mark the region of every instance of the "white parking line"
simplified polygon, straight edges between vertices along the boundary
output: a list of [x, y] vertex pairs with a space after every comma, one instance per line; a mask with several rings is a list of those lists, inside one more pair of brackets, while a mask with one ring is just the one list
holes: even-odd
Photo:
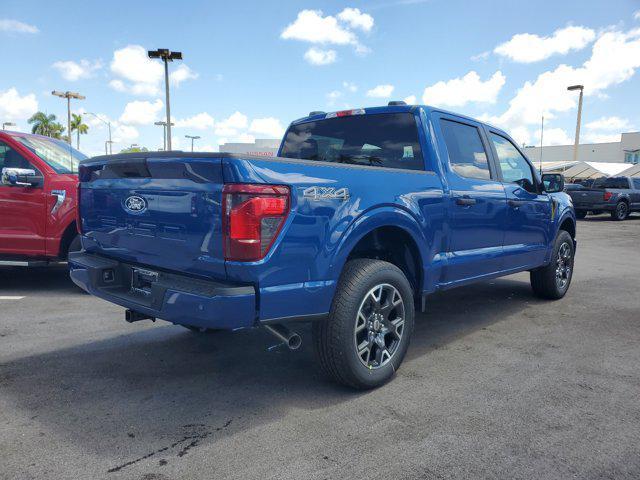
[[26, 297], [22, 296], [0, 296], [0, 301], [7, 300], [7, 301], [16, 300], [20, 300]]

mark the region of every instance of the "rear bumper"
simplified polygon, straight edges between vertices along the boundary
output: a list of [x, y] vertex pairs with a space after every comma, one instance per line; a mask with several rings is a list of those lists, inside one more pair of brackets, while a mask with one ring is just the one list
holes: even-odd
[[149, 316], [169, 321], [176, 324], [208, 328], [229, 329], [253, 327], [256, 320], [256, 307], [255, 288], [248, 286], [199, 279], [179, 274], [156, 271], [157, 277], [145, 291], [132, 289], [132, 275], [138, 266], [83, 252], [69, 254], [70, 277], [77, 285], [91, 294], [111, 302]]

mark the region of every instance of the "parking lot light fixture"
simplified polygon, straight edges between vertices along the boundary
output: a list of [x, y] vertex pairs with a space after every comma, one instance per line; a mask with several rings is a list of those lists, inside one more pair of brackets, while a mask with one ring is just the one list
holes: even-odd
[[195, 151], [194, 150], [194, 140], [199, 139], [202, 137], [198, 136], [185, 135], [185, 137], [191, 139], [191, 152]]
[[8, 127], [12, 127], [17, 125], [16, 124], [12, 122], [3, 122], [2, 125], [2, 130], [5, 130], [7, 126]]
[[[167, 122], [165, 121], [157, 121], [153, 123], [158, 126], [163, 126], [163, 151], [167, 151], [167, 132], [166, 128], [167, 126]], [[171, 126], [175, 125], [173, 124], [175, 123], [171, 122]]]
[[581, 118], [583, 98], [584, 85], [573, 85], [566, 88], [569, 91], [579, 91], [579, 98], [577, 118], [575, 138], [574, 144], [573, 161], [577, 163], [578, 155], [579, 139], [581, 122]]
[[[112, 154], [112, 147], [113, 141], [112, 143], [111, 128], [111, 122], [107, 120], [105, 120], [96, 114], [92, 112], [86, 112], [86, 114], [94, 116], [96, 118], [104, 123], [108, 126], [108, 140], [105, 144], [105, 154]], [[106, 147], [107, 143], [109, 145], [109, 149], [107, 153]]]
[[73, 97], [73, 99], [82, 100], [86, 99], [86, 97], [76, 92], [72, 92], [68, 91], [64, 92], [52, 90], [52, 95], [62, 98], [67, 98], [67, 137], [69, 145], [71, 145], [71, 114], [70, 101]]
[[148, 52], [148, 56], [153, 59], [157, 58], [161, 59], [164, 63], [165, 85], [166, 107], [166, 141], [168, 149], [172, 150], [171, 138], [170, 101], [169, 85], [168, 62], [175, 60], [182, 60], [182, 52], [173, 52], [168, 49], [158, 49], [149, 51]]

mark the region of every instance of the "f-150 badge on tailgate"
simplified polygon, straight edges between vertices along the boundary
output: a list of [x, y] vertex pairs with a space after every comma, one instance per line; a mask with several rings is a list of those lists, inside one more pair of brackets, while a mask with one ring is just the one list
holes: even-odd
[[340, 188], [312, 186], [307, 188], [303, 192], [303, 196], [314, 200], [327, 199], [335, 199], [344, 201], [349, 199], [349, 190], [346, 188]]

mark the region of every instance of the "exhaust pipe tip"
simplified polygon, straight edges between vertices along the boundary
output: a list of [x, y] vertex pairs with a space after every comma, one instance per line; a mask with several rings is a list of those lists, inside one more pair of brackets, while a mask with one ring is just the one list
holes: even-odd
[[280, 340], [283, 343], [291, 350], [297, 350], [302, 344], [302, 340], [300, 335], [294, 332], [291, 332], [288, 328], [281, 324], [274, 324], [272, 325], [264, 325], [264, 328], [270, 333]]
[[287, 345], [290, 350], [296, 350], [301, 347], [302, 341], [301, 336], [296, 333], [291, 333], [290, 337], [289, 337]]

